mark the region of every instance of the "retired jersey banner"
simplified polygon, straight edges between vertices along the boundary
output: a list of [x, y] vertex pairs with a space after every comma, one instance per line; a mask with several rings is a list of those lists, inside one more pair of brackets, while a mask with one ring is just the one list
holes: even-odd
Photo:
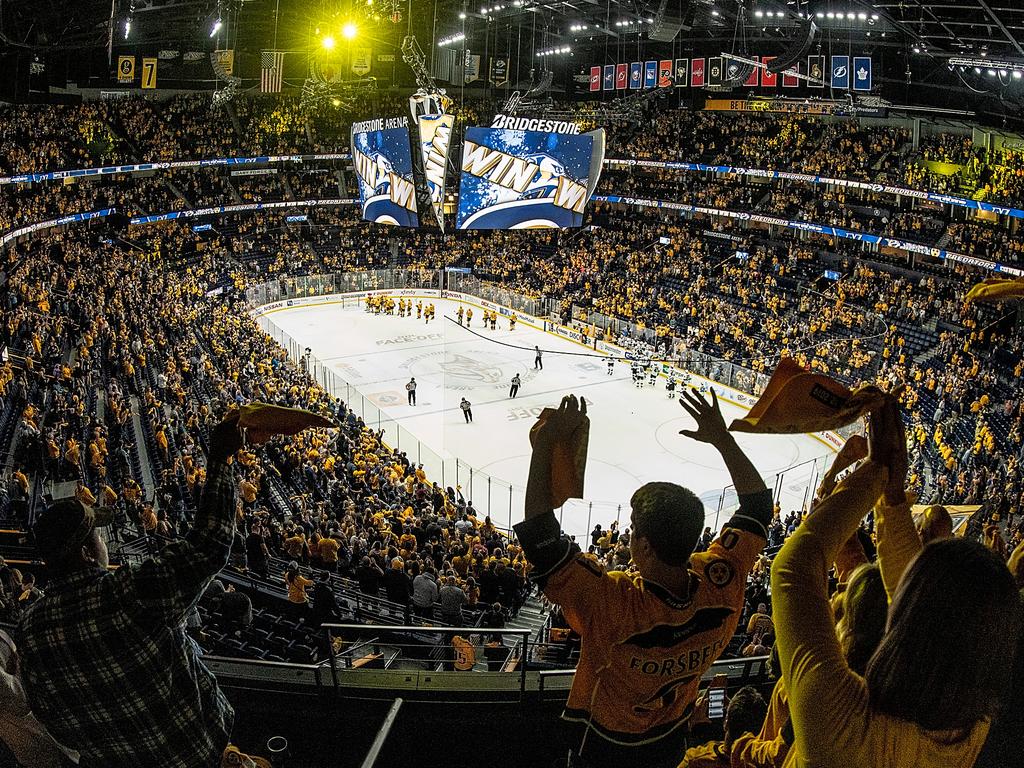
[[[457, 229], [518, 229], [579, 227], [582, 223], [584, 210], [589, 198], [588, 189], [594, 152], [594, 136], [529, 130], [518, 130], [472, 127], [465, 132], [457, 221]], [[547, 122], [538, 120], [538, 127]]]
[[645, 61], [644, 80], [644, 88], [649, 89], [657, 87], [657, 77], [658, 61]]
[[126, 84], [134, 82], [135, 76], [135, 56], [118, 56], [118, 83]]
[[351, 130], [351, 143], [354, 167], [357, 175], [363, 219], [371, 222], [412, 227], [418, 227], [418, 221], [408, 116], [393, 118], [380, 118], [354, 123]]
[[761, 69], [761, 87], [776, 87], [778, 77], [777, 73], [769, 72], [768, 68], [775, 59], [775, 56], [765, 56], [762, 60], [764, 64], [764, 68]]
[[628, 78], [628, 64], [616, 64], [616, 70], [615, 89], [623, 89], [627, 88]]
[[631, 62], [630, 66], [629, 89], [640, 89], [642, 85], [643, 69], [643, 62]]
[[690, 83], [692, 87], [703, 87], [705, 84], [705, 58], [693, 58], [691, 61], [691, 66]]
[[710, 86], [721, 86], [723, 78], [723, 61], [722, 57], [713, 57], [708, 59], [707, 72], [707, 84]]
[[824, 70], [825, 64], [825, 55], [813, 55], [808, 57], [808, 76], [813, 79], [808, 83], [808, 87], [817, 88], [824, 88], [824, 82], [825, 74]]
[[432, 208], [442, 231], [444, 231], [444, 197], [447, 165], [455, 117], [447, 113], [437, 115], [423, 115], [418, 118], [419, 141], [423, 167]]
[[593, 92], [601, 90], [602, 67], [598, 66], [590, 67], [589, 90]]
[[662, 60], [659, 62], [658, 77], [658, 88], [667, 88], [672, 86], [672, 79], [673, 63], [671, 59], [667, 60]]
[[872, 61], [870, 57], [854, 57], [853, 62], [853, 89], [857, 91], [870, 91], [872, 88]]
[[603, 69], [603, 82], [602, 86], [604, 91], [614, 90], [615, 86], [615, 65], [605, 65]]
[[849, 57], [844, 55], [833, 55], [831, 58], [831, 87], [834, 89], [848, 89], [850, 84], [849, 71]]
[[[744, 86], [749, 87], [757, 87], [759, 83], [759, 73], [760, 67], [756, 66], [752, 70], [750, 74], [743, 83]], [[752, 56], [751, 58], [756, 62], [758, 61], [758, 56]]]
[[681, 88], [688, 87], [689, 83], [688, 76], [688, 69], [689, 59], [685, 58], [675, 59], [675, 65], [674, 84], [676, 88]]
[[141, 82], [140, 84], [142, 89], [157, 89], [157, 70], [158, 62], [157, 58], [142, 58]]
[[504, 87], [508, 82], [508, 68], [509, 60], [506, 58], [492, 58], [489, 65], [490, 69], [489, 79], [492, 84], [497, 87]]

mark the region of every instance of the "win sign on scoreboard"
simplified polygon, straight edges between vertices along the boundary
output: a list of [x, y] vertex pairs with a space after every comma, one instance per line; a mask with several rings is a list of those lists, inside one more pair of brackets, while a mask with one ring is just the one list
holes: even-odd
[[363, 218], [371, 222], [411, 227], [418, 227], [418, 218], [408, 117], [374, 119], [353, 124], [351, 134], [353, 161], [357, 177]]
[[473, 127], [467, 129], [464, 139], [459, 200], [456, 225], [458, 229], [512, 229], [581, 227], [585, 207], [596, 185], [604, 152], [604, 136], [601, 130], [581, 135], [574, 124], [553, 121], [499, 116], [491, 128]]

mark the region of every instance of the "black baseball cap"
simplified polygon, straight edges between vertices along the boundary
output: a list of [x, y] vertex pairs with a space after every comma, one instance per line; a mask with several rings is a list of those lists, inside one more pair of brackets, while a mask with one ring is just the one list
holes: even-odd
[[75, 498], [67, 498], [56, 502], [40, 514], [33, 528], [37, 550], [45, 562], [58, 562], [65, 559], [85, 543], [93, 529], [110, 525], [113, 518], [113, 509], [108, 507], [92, 507]]

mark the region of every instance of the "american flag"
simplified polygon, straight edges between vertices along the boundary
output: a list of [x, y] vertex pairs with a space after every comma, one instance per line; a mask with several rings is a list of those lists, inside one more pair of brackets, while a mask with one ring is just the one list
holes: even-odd
[[261, 91], [264, 93], [280, 93], [282, 89], [282, 80], [284, 51], [268, 51], [264, 50], [261, 56]]

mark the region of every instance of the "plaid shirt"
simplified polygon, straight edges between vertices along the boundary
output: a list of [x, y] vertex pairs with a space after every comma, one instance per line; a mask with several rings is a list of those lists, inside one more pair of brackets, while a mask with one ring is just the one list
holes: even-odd
[[83, 765], [115, 767], [160, 766], [215, 766], [228, 740], [235, 715], [212, 674], [200, 661], [200, 648], [184, 633], [183, 621], [213, 577], [227, 563], [234, 532], [235, 515], [234, 484], [230, 467], [211, 461], [204, 495], [193, 529], [185, 539], [168, 544], [159, 555], [112, 572], [95, 569], [79, 570], [52, 581], [44, 598], [28, 608], [21, 621], [19, 647], [25, 687], [33, 711], [59, 741], [81, 751]]

